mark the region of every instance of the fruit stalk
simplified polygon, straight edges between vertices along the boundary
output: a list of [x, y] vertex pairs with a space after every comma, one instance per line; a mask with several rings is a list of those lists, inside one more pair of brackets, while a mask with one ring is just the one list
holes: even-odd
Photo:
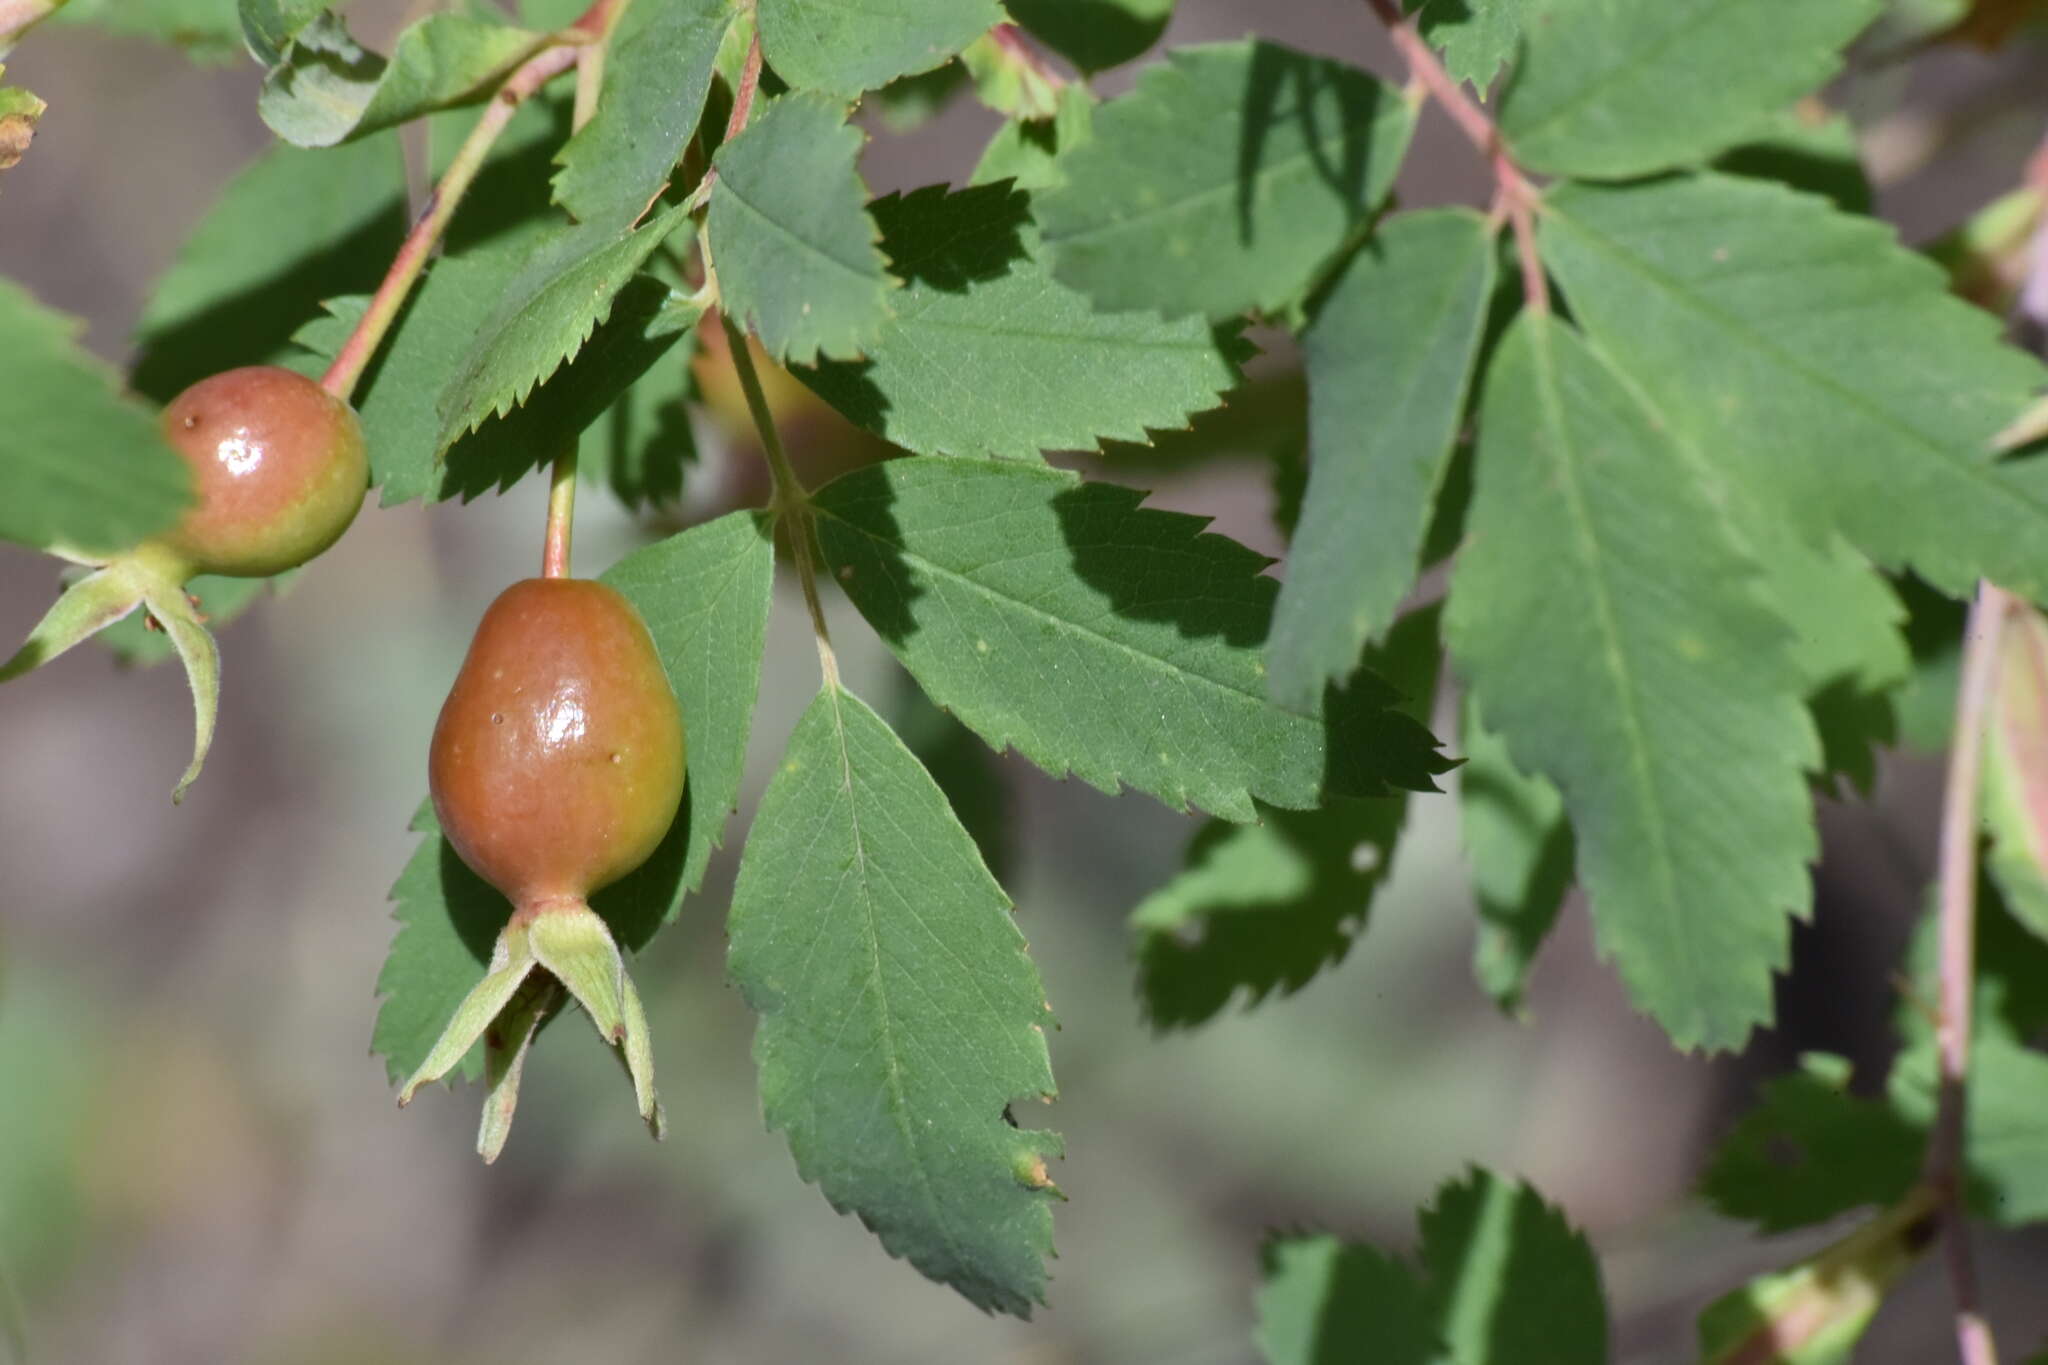
[[1997, 1355], [1990, 1328], [1981, 1315], [1973, 1253], [1963, 1201], [1963, 1174], [1968, 1067], [1972, 1027], [1981, 771], [1989, 708], [2009, 599], [1997, 585], [1981, 582], [1965, 628], [1964, 654], [1940, 829], [1938, 926], [1940, 994], [1936, 1033], [1939, 1073], [1936, 1117], [1922, 1177], [1937, 1199], [1945, 1259], [1954, 1300], [1957, 1343], [1962, 1365], [1996, 1365]]

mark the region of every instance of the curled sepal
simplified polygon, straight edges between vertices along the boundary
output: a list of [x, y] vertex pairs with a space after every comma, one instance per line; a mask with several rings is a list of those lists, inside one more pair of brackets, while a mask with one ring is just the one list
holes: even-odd
[[1712, 1304], [1700, 1315], [1699, 1330], [1703, 1365], [1737, 1365], [1741, 1362], [1781, 1362], [1785, 1365], [1835, 1365], [1846, 1360], [1890, 1289], [1932, 1243], [1936, 1230], [1936, 1211], [1931, 1194], [1923, 1185], [1892, 1208], [1811, 1259], [1785, 1271], [1762, 1276]]
[[[515, 915], [498, 937], [486, 975], [463, 1000], [427, 1056], [401, 1089], [397, 1101], [401, 1108], [408, 1104], [418, 1089], [437, 1080], [454, 1068], [509, 1006], [536, 965], [530, 942], [526, 915]], [[512, 1096], [516, 1098], [517, 1081], [513, 1079]], [[509, 1105], [503, 1122], [510, 1123]]]
[[484, 1034], [486, 1095], [478, 1137], [478, 1152], [487, 1165], [494, 1162], [504, 1147], [515, 1112], [524, 1063], [541, 1024], [559, 1009], [565, 998], [560, 984], [543, 976], [530, 976]]
[[578, 899], [546, 902], [533, 917], [529, 933], [534, 959], [562, 983], [579, 1002], [605, 1040], [620, 1050], [634, 1089], [639, 1113], [657, 1139], [665, 1132], [665, 1119], [654, 1090], [651, 1042], [645, 1012], [614, 939], [604, 921]]
[[180, 584], [160, 578], [146, 580], [143, 597], [152, 618], [166, 631], [180, 657], [193, 698], [195, 717], [194, 756], [173, 791], [173, 803], [180, 802], [201, 771], [214, 734], [219, 694], [219, 652], [197, 609]]
[[19, 650], [0, 667], [0, 683], [23, 676], [130, 614], [145, 599], [147, 573], [131, 562], [119, 561], [91, 572], [69, 585], [31, 632]]

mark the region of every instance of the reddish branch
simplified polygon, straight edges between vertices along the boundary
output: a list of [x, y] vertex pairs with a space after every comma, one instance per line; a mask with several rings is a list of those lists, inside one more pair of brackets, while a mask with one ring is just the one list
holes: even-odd
[[519, 106], [551, 80], [578, 64], [585, 52], [606, 39], [628, 0], [595, 0], [564, 35], [565, 41], [550, 45], [515, 69], [497, 90], [418, 215], [363, 316], [322, 378], [322, 386], [347, 400], [432, 255], [460, 201]]
[[322, 378], [323, 387], [346, 401], [429, 261], [459, 203], [518, 107], [550, 80], [576, 65], [582, 49], [577, 43], [550, 46], [517, 68], [497, 91], [423, 207], [361, 319]]
[[1980, 781], [1988, 710], [1999, 661], [2000, 646], [2009, 600], [2003, 591], [1988, 582], [1981, 583], [1966, 626], [1963, 662], [1940, 833], [1938, 928], [1939, 956], [1938, 1109], [1922, 1179], [1938, 1201], [1948, 1273], [1956, 1306], [1957, 1341], [1962, 1365], [1996, 1365], [1995, 1344], [1980, 1311], [1973, 1253], [1963, 1202], [1964, 1135], [1973, 1002]]
[[1403, 16], [1395, 0], [1365, 0], [1387, 29], [1391, 42], [1414, 78], [1486, 160], [1496, 186], [1495, 213], [1509, 221], [1515, 236], [1526, 301], [1532, 312], [1547, 313], [1550, 309], [1549, 288], [1536, 243], [1535, 212], [1540, 198], [1534, 186], [1514, 161], [1494, 121], [1448, 71], [1416, 28], [1412, 18]]

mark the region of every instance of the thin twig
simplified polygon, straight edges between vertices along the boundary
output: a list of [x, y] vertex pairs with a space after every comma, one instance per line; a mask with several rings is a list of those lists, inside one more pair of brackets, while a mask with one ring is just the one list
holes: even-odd
[[[721, 146], [729, 142], [747, 126], [757, 94], [763, 63], [758, 26], [751, 39], [734, 96], [734, 101], [721, 141]], [[687, 200], [691, 213], [706, 202], [717, 180], [717, 167], [713, 165], [707, 168], [702, 178]]]
[[546, 83], [579, 62], [583, 44], [565, 43], [548, 47], [516, 69], [496, 92], [433, 191], [398, 251], [363, 316], [323, 376], [322, 386], [338, 397], [347, 400], [417, 282], [461, 200], [519, 106]]
[[816, 567], [812, 557], [812, 513], [808, 496], [787, 457], [768, 406], [744, 333], [721, 311], [721, 321], [733, 364], [768, 462], [773, 486], [771, 512], [786, 523], [798, 577], [813, 626], [824, 683], [830, 690], [839, 687], [839, 670], [817, 588]]
[[1512, 157], [1495, 122], [1448, 71], [1416, 27], [1413, 18], [1403, 15], [1395, 0], [1365, 0], [1387, 30], [1391, 42], [1413, 77], [1485, 159], [1496, 188], [1496, 212], [1508, 221], [1515, 235], [1527, 307], [1534, 313], [1549, 313], [1551, 305], [1548, 281], [1542, 265], [1535, 234], [1535, 214], [1541, 196]]
[[1981, 1316], [1973, 1254], [1962, 1197], [1968, 1066], [1972, 1030], [1980, 783], [1987, 718], [2009, 599], [1999, 587], [1981, 582], [1965, 630], [1965, 645], [1940, 832], [1938, 928], [1940, 994], [1937, 1033], [1939, 1075], [1937, 1115], [1922, 1178], [1938, 1200], [1948, 1273], [1955, 1302], [1957, 1341], [1962, 1365], [1996, 1365], [1997, 1355], [1990, 1328]]
[[[544, 532], [542, 576], [548, 578], [569, 577], [578, 471], [578, 443], [571, 438], [557, 454], [553, 465]], [[592, 38], [578, 62], [571, 122], [572, 135], [583, 128], [595, 113], [602, 88], [606, 53], [612, 33], [629, 0], [599, 0], [577, 22]]]

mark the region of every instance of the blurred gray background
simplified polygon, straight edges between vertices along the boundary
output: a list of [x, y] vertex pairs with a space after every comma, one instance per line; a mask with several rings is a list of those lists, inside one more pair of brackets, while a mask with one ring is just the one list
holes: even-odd
[[[1538, 966], [1525, 1022], [1500, 1018], [1469, 979], [1472, 921], [1450, 797], [1418, 798], [1391, 884], [1350, 959], [1300, 993], [1187, 1034], [1152, 1037], [1135, 1004], [1124, 914], [1174, 868], [1193, 823], [1139, 796], [1111, 799], [1005, 760], [1018, 852], [1010, 887], [1063, 1027], [1051, 1044], [1063, 1096], [1040, 1121], [1066, 1134], [1050, 1308], [1029, 1324], [987, 1318], [891, 1259], [796, 1177], [783, 1140], [763, 1131], [748, 1053], [752, 1023], [723, 977], [722, 911], [750, 807], [818, 676], [794, 585], [781, 584], [743, 808], [708, 888], [635, 970], [651, 1004], [670, 1138], [650, 1145], [585, 1030], [552, 1029], [529, 1069], [518, 1131], [495, 1169], [473, 1158], [476, 1093], [435, 1091], [402, 1115], [368, 1046], [375, 976], [392, 932], [384, 894], [408, 855], [431, 722], [482, 607], [508, 581], [534, 572], [545, 494], [535, 482], [469, 506], [374, 508], [295, 587], [226, 630], [222, 729], [207, 775], [180, 809], [165, 798], [189, 751], [190, 705], [175, 669], [128, 672], [86, 649], [0, 693], [0, 1249], [38, 1361], [122, 1365], [580, 1361], [885, 1365], [1245, 1363], [1258, 1244], [1266, 1229], [1323, 1226], [1405, 1249], [1418, 1203], [1473, 1162], [1526, 1176], [1590, 1232], [1603, 1256], [1621, 1361], [1689, 1361], [1692, 1316], [1711, 1296], [1826, 1239], [1757, 1243], [1688, 1197], [1702, 1158], [1765, 1075], [1812, 1047], [1882, 1067], [1894, 965], [1930, 871], [1937, 769], [1925, 758], [1889, 762], [1873, 802], [1826, 803], [1819, 921], [1803, 932], [1779, 1027], [1738, 1059], [1684, 1058], [1629, 1008], [1574, 903]], [[164, 48], [52, 27], [17, 50], [8, 72], [51, 104], [31, 154], [0, 189], [0, 269], [87, 323], [89, 345], [118, 362], [146, 291], [221, 185], [266, 144], [251, 65], [199, 70]], [[2017, 180], [2043, 126], [2037, 47], [1994, 58], [1952, 50], [1868, 76], [1849, 103], [1888, 112], [1863, 129], [1886, 212], [1915, 240], [1938, 233]], [[1394, 73], [1394, 64], [1357, 0], [1182, 0], [1169, 43], [1264, 34]], [[1111, 472], [1271, 553], [1269, 471], [1244, 460]], [[969, 102], [869, 154], [876, 190], [964, 178], [995, 120]], [[1986, 1235], [1987, 1299], [2016, 1358], [2048, 1334], [2048, 1239]], [[1927, 1264], [1886, 1309], [1859, 1361], [1945, 1359], [1945, 1285]], [[1432, 114], [1401, 182], [1406, 203], [1477, 199], [1484, 187], [1468, 149]], [[53, 563], [0, 546], [0, 635], [18, 639], [55, 591]], [[835, 602], [835, 631], [853, 688], [888, 708], [903, 684], [864, 626]], [[594, 491], [584, 498], [577, 562], [591, 573], [651, 534]], [[754, 483], [734, 436], [707, 422], [697, 506]], [[814, 468], [847, 438], [819, 417], [796, 434]], [[359, 36], [388, 36], [404, 6], [358, 5]]]

